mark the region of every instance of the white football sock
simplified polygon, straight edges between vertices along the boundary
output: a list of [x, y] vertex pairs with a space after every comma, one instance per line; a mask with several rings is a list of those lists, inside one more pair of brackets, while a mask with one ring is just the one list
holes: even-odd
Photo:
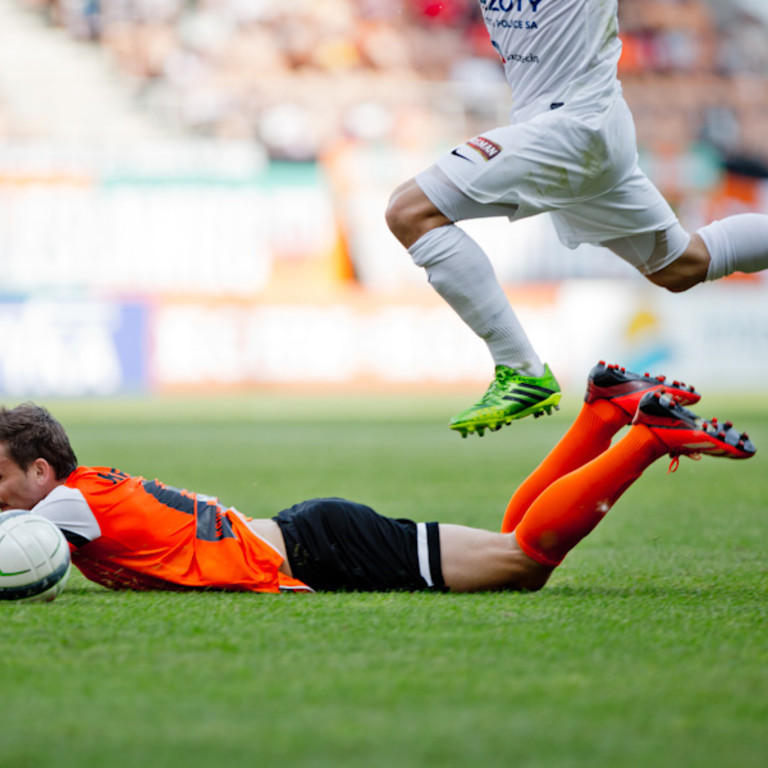
[[716, 280], [737, 271], [751, 273], [768, 269], [768, 215], [748, 213], [732, 216], [712, 223], [698, 230], [709, 252], [711, 258], [706, 280]]
[[430, 284], [476, 334], [485, 341], [496, 365], [502, 364], [518, 370], [525, 375], [538, 376], [543, 374], [544, 368], [498, 281], [488, 257], [475, 241], [456, 225], [450, 224], [430, 230], [408, 249], [414, 262], [426, 270]]

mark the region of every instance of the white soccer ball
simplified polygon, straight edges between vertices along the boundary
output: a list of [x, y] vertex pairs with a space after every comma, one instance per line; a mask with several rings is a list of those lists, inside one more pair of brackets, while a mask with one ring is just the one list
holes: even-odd
[[23, 510], [11, 510], [0, 513], [0, 600], [14, 600], [30, 602], [51, 602], [64, 589], [71, 567], [70, 553], [68, 543], [58, 527], [44, 517]]

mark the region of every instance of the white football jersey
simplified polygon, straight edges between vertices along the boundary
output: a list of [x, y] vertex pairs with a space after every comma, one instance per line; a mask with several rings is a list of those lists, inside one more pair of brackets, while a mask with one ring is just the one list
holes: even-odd
[[520, 119], [564, 104], [597, 108], [609, 103], [621, 92], [616, 70], [621, 51], [621, 43], [618, 37], [618, 0], [479, 0], [492, 43], [502, 59], [514, 99], [513, 118]]

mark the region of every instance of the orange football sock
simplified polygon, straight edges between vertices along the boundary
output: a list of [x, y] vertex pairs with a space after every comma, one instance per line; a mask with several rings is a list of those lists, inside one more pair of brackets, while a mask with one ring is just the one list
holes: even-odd
[[598, 400], [590, 404], [584, 403], [575, 421], [558, 443], [541, 463], [519, 487], [509, 502], [503, 519], [501, 531], [505, 533], [513, 531], [535, 499], [558, 478], [582, 466], [606, 450], [610, 445], [613, 437], [617, 431], [631, 422], [632, 417], [619, 407], [606, 400]]
[[625, 437], [588, 463], [557, 480], [534, 501], [515, 530], [515, 537], [522, 550], [537, 562], [554, 567], [560, 564], [568, 552], [598, 524], [620, 496], [643, 472], [653, 462], [669, 451], [645, 425], [634, 425]]

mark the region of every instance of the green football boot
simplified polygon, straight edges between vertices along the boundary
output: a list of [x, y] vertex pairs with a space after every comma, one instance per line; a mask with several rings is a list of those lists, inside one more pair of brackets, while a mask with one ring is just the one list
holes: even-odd
[[475, 405], [452, 418], [449, 427], [465, 437], [472, 432], [482, 437], [486, 429], [496, 431], [506, 424], [529, 415], [537, 417], [544, 413], [551, 414], [553, 409], [557, 410], [561, 395], [560, 387], [547, 364], [541, 377], [525, 376], [504, 365], [496, 365], [494, 379], [483, 396]]

